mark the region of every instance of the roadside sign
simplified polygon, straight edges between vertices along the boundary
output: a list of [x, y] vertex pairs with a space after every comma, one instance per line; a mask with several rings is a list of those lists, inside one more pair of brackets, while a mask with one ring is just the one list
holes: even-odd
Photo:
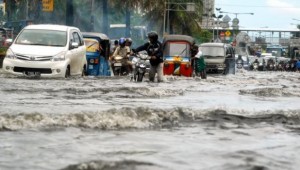
[[228, 29], [225, 33], [225, 34], [228, 38], [231, 34], [231, 33]]
[[223, 37], [224, 37], [225, 33], [224, 32], [220, 32], [220, 36]]
[[42, 0], [42, 4], [43, 8], [42, 10], [45, 12], [53, 12], [54, 0]]

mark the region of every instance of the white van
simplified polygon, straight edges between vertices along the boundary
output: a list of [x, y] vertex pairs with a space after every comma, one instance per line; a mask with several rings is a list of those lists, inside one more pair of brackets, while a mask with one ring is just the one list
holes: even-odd
[[235, 60], [235, 56], [233, 47], [231, 45], [223, 43], [204, 43], [199, 46], [199, 50], [202, 51], [206, 64], [206, 69], [208, 72], [211, 71], [219, 73], [227, 74], [233, 72], [230, 68], [233, 63], [233, 68], [234, 66]]
[[67, 77], [77, 75], [83, 75], [86, 70], [86, 49], [81, 32], [78, 28], [61, 25], [40, 24], [42, 25], [31, 25], [27, 26], [20, 32], [7, 51], [3, 64], [3, 70], [9, 73], [17, 75], [51, 77]]

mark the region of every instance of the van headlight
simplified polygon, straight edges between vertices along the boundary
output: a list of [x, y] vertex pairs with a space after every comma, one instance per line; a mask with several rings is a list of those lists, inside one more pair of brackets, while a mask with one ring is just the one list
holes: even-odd
[[57, 55], [53, 56], [52, 62], [53, 61], [64, 61], [65, 59], [65, 53], [67, 52], [63, 52], [59, 53]]
[[15, 55], [11, 49], [8, 49], [6, 53], [6, 58], [15, 59], [16, 58]]

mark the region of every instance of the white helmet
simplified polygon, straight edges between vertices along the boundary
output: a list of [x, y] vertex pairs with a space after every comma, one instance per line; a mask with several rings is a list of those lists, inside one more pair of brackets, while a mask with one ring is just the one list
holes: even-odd
[[199, 50], [197, 54], [195, 56], [196, 58], [200, 58], [202, 55], [203, 54], [202, 51]]

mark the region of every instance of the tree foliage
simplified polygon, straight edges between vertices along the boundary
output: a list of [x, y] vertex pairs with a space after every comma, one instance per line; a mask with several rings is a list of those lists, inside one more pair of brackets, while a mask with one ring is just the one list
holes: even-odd
[[[129, 25], [145, 25], [149, 28], [147, 29], [156, 31], [163, 36], [164, 32], [164, 26], [169, 25], [169, 34], [174, 34], [199, 35], [201, 28], [198, 24], [201, 22], [202, 10], [203, 7], [202, 0], [126, 0], [102, 0], [102, 1], [96, 0], [74, 0], [72, 1], [74, 8], [74, 25], [78, 27], [83, 31], [90, 31], [94, 28], [94, 31], [101, 32], [104, 26], [102, 21], [104, 15], [108, 15], [109, 23], [121, 23]], [[22, 0], [15, 3], [13, 8], [14, 18], [10, 18], [16, 21], [18, 20], [29, 19], [34, 21], [34, 23], [42, 23], [65, 24], [66, 18], [70, 14], [66, 14], [66, 0], [54, 0], [54, 12], [42, 12], [42, 0]], [[195, 3], [195, 11], [186, 11], [186, 3]], [[105, 14], [102, 7], [103, 1], [107, 1], [108, 3], [108, 13]], [[28, 4], [28, 13], [26, 16], [26, 3], [30, 1]]]

